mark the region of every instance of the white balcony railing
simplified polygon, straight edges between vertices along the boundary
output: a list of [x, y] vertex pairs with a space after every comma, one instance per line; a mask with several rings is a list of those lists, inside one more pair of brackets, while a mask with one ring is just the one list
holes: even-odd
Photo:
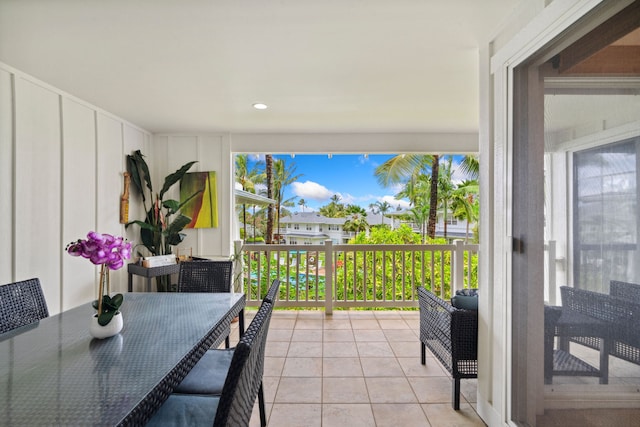
[[282, 282], [278, 305], [293, 307], [324, 307], [328, 314], [335, 307], [417, 307], [416, 286], [423, 285], [444, 298], [448, 298], [456, 289], [477, 287], [477, 259], [478, 245], [465, 244], [461, 241], [445, 245], [336, 245], [329, 241], [319, 245], [274, 245], [258, 244], [242, 245], [238, 241], [237, 248], [242, 247], [240, 261], [236, 267], [237, 277], [247, 295], [247, 305], [258, 305], [271, 282], [277, 278]]

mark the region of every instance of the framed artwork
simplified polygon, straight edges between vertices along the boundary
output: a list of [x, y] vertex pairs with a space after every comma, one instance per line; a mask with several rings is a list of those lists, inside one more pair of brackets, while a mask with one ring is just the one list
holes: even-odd
[[182, 214], [192, 218], [190, 223], [184, 228], [209, 228], [218, 227], [217, 192], [216, 174], [213, 170], [209, 172], [204, 172], [186, 173], [181, 181], [180, 190], [180, 198], [181, 204], [195, 193], [200, 192], [185, 204], [181, 210]]

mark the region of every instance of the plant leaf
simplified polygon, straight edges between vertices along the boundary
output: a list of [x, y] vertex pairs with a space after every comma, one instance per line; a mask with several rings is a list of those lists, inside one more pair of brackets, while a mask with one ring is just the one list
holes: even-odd
[[127, 170], [131, 175], [131, 179], [137, 191], [141, 194], [142, 198], [144, 204], [146, 200], [145, 192], [142, 186], [142, 181], [140, 176], [140, 172], [135, 159], [132, 155], [127, 155]]
[[126, 224], [126, 228], [127, 227], [132, 224], [134, 224], [138, 225], [143, 229], [149, 230], [152, 231], [157, 231], [157, 227], [147, 222], [140, 221], [138, 220], [134, 220]]
[[169, 210], [167, 216], [171, 215], [175, 213], [179, 210], [180, 204], [178, 201], [171, 199], [163, 202], [163, 207]]
[[122, 304], [124, 299], [123, 294], [119, 293], [115, 295], [111, 298], [112, 305], [113, 304], [116, 308], [116, 310], [119, 309]]
[[180, 213], [168, 226], [165, 232], [165, 235], [168, 236], [179, 233], [181, 231], [191, 222], [191, 218]]
[[105, 326], [111, 321], [115, 314], [115, 312], [111, 311], [109, 312], [104, 312], [98, 316], [98, 321], [99, 325], [104, 326]]
[[142, 170], [143, 174], [142, 179], [143, 177], [149, 190], [151, 195], [153, 193], [153, 189], [151, 179], [151, 177], [148, 166], [145, 160], [143, 155], [140, 150], [136, 150], [133, 155], [135, 161], [137, 166]]
[[165, 179], [165, 181], [161, 191], [159, 195], [160, 200], [162, 200], [164, 195], [169, 189], [172, 186], [177, 182], [180, 181], [185, 174], [197, 161], [191, 161], [182, 166], [182, 167], [172, 174], [168, 175]]

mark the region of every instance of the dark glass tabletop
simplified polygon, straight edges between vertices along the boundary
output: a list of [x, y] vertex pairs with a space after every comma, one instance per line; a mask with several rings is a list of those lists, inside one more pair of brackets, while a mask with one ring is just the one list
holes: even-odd
[[222, 341], [232, 319], [244, 310], [245, 294], [127, 293], [122, 308], [124, 327], [120, 334], [104, 340], [93, 340], [89, 334], [89, 320], [94, 311], [89, 303], [42, 320], [38, 323], [0, 336], [0, 425], [141, 425], [150, 417], [209, 347]]

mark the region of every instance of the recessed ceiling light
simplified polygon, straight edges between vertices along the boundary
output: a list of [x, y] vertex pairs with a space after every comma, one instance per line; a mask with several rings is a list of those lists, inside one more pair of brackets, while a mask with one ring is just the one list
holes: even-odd
[[255, 109], [262, 110], [267, 109], [268, 107], [266, 104], [262, 103], [254, 103], [253, 106]]

